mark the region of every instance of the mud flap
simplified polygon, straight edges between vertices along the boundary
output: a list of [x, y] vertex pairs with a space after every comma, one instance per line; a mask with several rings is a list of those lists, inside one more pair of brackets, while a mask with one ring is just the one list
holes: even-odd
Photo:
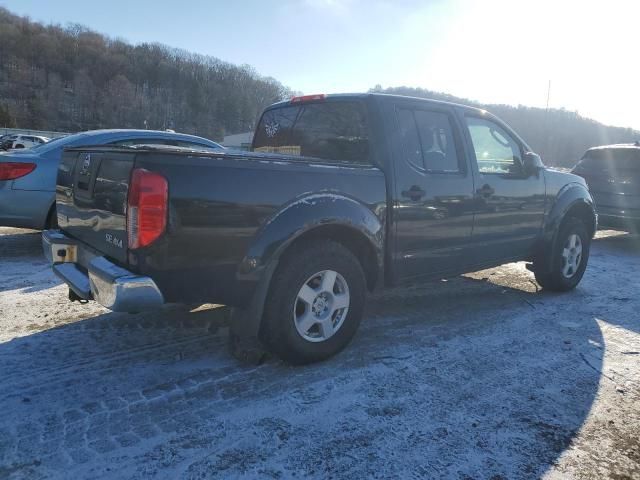
[[251, 300], [250, 305], [246, 308], [233, 308], [231, 312], [230, 325], [229, 343], [231, 354], [241, 362], [256, 365], [263, 363], [269, 357], [269, 353], [265, 348], [259, 338], [260, 329], [264, 307], [268, 292], [271, 279], [278, 262], [272, 262], [265, 270]]
[[229, 342], [230, 351], [233, 357], [242, 362], [253, 365], [259, 365], [265, 362], [270, 355], [260, 341], [257, 335], [248, 334], [246, 328], [246, 322], [251, 320], [246, 318], [250, 315], [246, 309], [234, 308], [231, 313], [230, 325]]

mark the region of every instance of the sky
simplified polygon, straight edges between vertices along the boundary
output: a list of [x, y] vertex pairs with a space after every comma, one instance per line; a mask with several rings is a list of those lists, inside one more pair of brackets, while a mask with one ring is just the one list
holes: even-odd
[[220, 1], [214, 0], [126, 0], [93, 1], [81, 0], [0, 0], [0, 5], [36, 21], [62, 24], [79, 23], [102, 33], [134, 43], [158, 42], [238, 64], [250, 64], [260, 75], [271, 76], [295, 90], [308, 94], [366, 91], [376, 85], [421, 87], [482, 102], [545, 107], [549, 92], [549, 107], [571, 110], [609, 125], [640, 129], [640, 55], [638, 35], [640, 28], [640, 2], [636, 0], [579, 1], [567, 0], [241, 0]]

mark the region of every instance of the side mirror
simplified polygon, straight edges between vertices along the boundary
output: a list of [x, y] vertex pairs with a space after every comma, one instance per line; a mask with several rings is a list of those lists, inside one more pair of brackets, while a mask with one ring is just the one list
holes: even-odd
[[524, 154], [523, 163], [524, 171], [527, 176], [537, 176], [540, 170], [544, 169], [544, 165], [539, 155], [533, 152], [527, 152]]

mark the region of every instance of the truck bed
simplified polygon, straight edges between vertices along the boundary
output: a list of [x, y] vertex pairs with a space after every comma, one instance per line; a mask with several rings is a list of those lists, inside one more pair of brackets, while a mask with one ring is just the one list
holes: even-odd
[[[256, 260], [250, 258], [258, 240], [273, 249], [296, 232], [267, 226], [304, 215], [304, 205], [323, 203], [327, 220], [343, 217], [341, 221], [350, 222], [342, 208], [332, 207], [337, 197], [362, 204], [383, 223], [386, 213], [387, 198], [384, 173], [378, 168], [279, 155], [243, 152], [208, 152], [170, 147], [92, 147], [65, 150], [59, 170], [56, 196], [59, 224], [65, 234], [104, 254], [109, 260], [137, 274], [153, 277], [167, 301], [218, 302], [231, 305], [243, 303], [253, 292], [257, 275], [242, 275], [241, 263]], [[168, 180], [169, 200], [167, 227], [165, 234], [151, 246], [135, 250], [128, 249], [126, 220], [127, 196], [131, 171], [140, 168], [161, 174]]]

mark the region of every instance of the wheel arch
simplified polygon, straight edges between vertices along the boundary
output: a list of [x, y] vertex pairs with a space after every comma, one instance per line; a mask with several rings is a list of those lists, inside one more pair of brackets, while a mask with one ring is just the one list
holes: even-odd
[[594, 236], [597, 229], [597, 218], [593, 206], [583, 201], [576, 201], [568, 208], [563, 217], [560, 226], [567, 218], [572, 217], [580, 219], [584, 224], [591, 238]]
[[308, 194], [298, 198], [273, 215], [257, 233], [238, 269], [238, 277], [258, 280], [269, 265], [280, 261], [293, 246], [297, 247], [307, 241], [325, 238], [341, 243], [355, 255], [361, 263], [366, 274], [369, 288], [373, 288], [379, 279], [383, 278], [382, 271], [384, 264], [384, 212], [378, 215], [373, 211], [379, 211], [352, 198], [331, 192], [324, 192], [315, 194]]
[[567, 218], [578, 218], [584, 223], [591, 239], [594, 236], [597, 229], [597, 216], [593, 200], [589, 192], [585, 186], [579, 183], [572, 183], [565, 186], [559, 193], [546, 219], [543, 238], [536, 255], [536, 262], [539, 270], [545, 272], [550, 270], [552, 260], [551, 256], [547, 254], [553, 247], [557, 239], [558, 234], [563, 224]]
[[292, 252], [296, 249], [315, 241], [328, 240], [333, 241], [342, 245], [354, 255], [359, 262], [363, 269], [367, 283], [367, 287], [369, 291], [373, 291], [382, 277], [382, 265], [379, 261], [379, 256], [376, 248], [368, 237], [361, 231], [345, 224], [337, 223], [319, 225], [303, 232], [287, 244], [278, 258], [278, 262], [282, 261]]
[[257, 233], [245, 256], [238, 267], [237, 276], [239, 280], [247, 280], [255, 283], [256, 287], [244, 315], [238, 317], [240, 321], [236, 328], [250, 335], [258, 333], [264, 308], [272, 278], [282, 260], [294, 249], [311, 241], [325, 238], [339, 243], [352, 252], [362, 265], [366, 277], [368, 289], [372, 290], [384, 277], [384, 203], [371, 207], [349, 197], [329, 192], [317, 194], [309, 194], [296, 199], [274, 214]]

